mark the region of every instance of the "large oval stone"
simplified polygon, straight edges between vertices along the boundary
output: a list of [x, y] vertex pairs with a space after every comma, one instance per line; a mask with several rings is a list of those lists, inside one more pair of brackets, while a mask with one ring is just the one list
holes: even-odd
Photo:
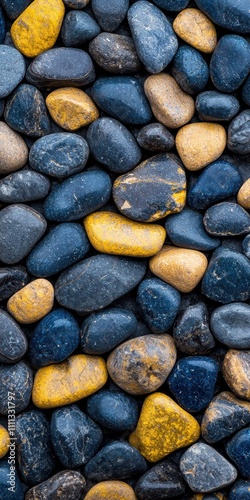
[[46, 500], [56, 500], [56, 497], [60, 496], [60, 500], [73, 500], [80, 499], [84, 495], [86, 482], [83, 476], [79, 472], [71, 470], [64, 470], [54, 475], [48, 479], [37, 485], [29, 489], [25, 496], [26, 496], [26, 500], [33, 500], [46, 498]]
[[234, 31], [241, 33], [246, 33], [250, 31], [250, 24], [249, 5], [248, 0], [238, 0], [237, 3], [233, 0], [222, 0], [218, 6], [217, 0], [197, 0], [196, 3], [199, 8], [212, 19], [212, 21], [226, 29]]
[[19, 326], [11, 316], [6, 312], [0, 309], [0, 363], [15, 363], [19, 361], [24, 355], [28, 347], [27, 339]]
[[39, 173], [34, 171], [29, 169], [16, 172], [0, 180], [0, 201], [7, 204], [18, 203], [24, 203], [37, 200], [45, 197], [48, 193], [50, 189], [50, 181], [44, 176]]
[[[13, 47], [6, 45], [0, 45], [0, 65], [1, 69], [0, 82], [0, 98], [3, 98], [9, 95], [16, 87], [20, 83], [24, 77], [26, 69], [25, 61], [23, 57], [18, 50]], [[12, 69], [15, 68], [15, 71]]]
[[54, 289], [52, 285], [48, 280], [42, 279], [38, 279], [29, 283], [23, 288], [10, 297], [7, 304], [7, 308], [10, 313], [18, 322], [26, 324], [34, 323], [49, 313], [53, 306], [54, 300]]

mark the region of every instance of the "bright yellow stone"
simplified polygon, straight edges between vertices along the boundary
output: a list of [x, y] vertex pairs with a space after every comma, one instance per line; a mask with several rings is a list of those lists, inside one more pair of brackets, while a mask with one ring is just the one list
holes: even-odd
[[49, 94], [46, 99], [46, 104], [50, 114], [53, 119], [58, 125], [66, 130], [73, 131], [90, 124], [99, 117], [99, 112], [96, 106], [90, 97], [82, 90], [75, 88], [67, 87], [69, 88], [61, 88], [54, 91]]
[[129, 441], [131, 445], [135, 446], [146, 459], [151, 462], [157, 462], [172, 452], [178, 449], [192, 444], [198, 440], [200, 435], [200, 427], [195, 418], [184, 410], [168, 396], [159, 392], [150, 395], [145, 399], [136, 429], [129, 437]]
[[1, 424], [0, 427], [0, 459], [4, 457], [7, 453], [9, 449], [10, 439], [10, 437], [8, 432]]
[[25, 56], [34, 58], [41, 53], [53, 47], [59, 35], [65, 11], [65, 8], [62, 0], [34, 0], [20, 15], [12, 25], [11, 30], [11, 35], [16, 48]]
[[166, 237], [166, 232], [163, 227], [155, 224], [143, 223], [135, 222], [117, 213], [105, 212], [96, 212], [89, 215], [84, 219], [84, 226], [90, 241], [94, 248], [100, 252], [117, 255], [121, 255], [135, 257], [149, 257], [155, 255], [162, 247]]
[[202, 278], [206, 270], [208, 263], [206, 256], [202, 253], [198, 251], [189, 249], [179, 248], [168, 245], [162, 248], [158, 254], [151, 258], [149, 265], [150, 265], [150, 269], [154, 274], [174, 287], [181, 292], [188, 293], [194, 289]]
[[84, 498], [84, 500], [136, 500], [135, 494], [132, 488], [127, 484], [121, 481], [105, 481], [99, 483], [92, 487]]
[[227, 138], [225, 128], [221, 125], [213, 123], [201, 122], [203, 123], [194, 123], [186, 125], [179, 130], [176, 136], [176, 148], [183, 163], [188, 170], [193, 171], [199, 170], [203, 168], [220, 157], [226, 146]]
[[207, 53], [211, 53], [215, 49], [217, 42], [217, 35], [215, 27], [209, 18], [202, 12], [198, 9], [192, 8], [187, 8], [180, 12], [175, 19], [173, 24], [173, 28], [177, 35], [189, 44], [194, 47], [200, 51]]
[[247, 179], [241, 187], [238, 193], [237, 197], [237, 201], [244, 209], [249, 210], [250, 210], [250, 178], [248, 179]]
[[45, 279], [36, 279], [17, 292], [8, 300], [7, 307], [9, 312], [18, 322], [26, 324], [32, 323], [38, 321], [50, 312], [53, 306], [54, 300], [54, 289], [51, 283]]
[[79, 354], [70, 357], [62, 363], [57, 364], [53, 364], [40, 368], [37, 372], [35, 376], [32, 395], [33, 402], [37, 407], [45, 409], [48, 408], [53, 408], [73, 403], [94, 393], [100, 389], [107, 382], [107, 371], [105, 362], [101, 357]]

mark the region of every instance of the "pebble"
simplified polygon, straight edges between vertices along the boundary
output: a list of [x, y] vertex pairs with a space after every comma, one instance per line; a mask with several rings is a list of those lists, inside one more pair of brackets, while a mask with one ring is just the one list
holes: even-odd
[[193, 47], [202, 52], [209, 53], [213, 52], [216, 47], [217, 41], [217, 35], [215, 27], [208, 17], [204, 13], [198, 9], [192, 8], [188, 8], [183, 10], [179, 13], [175, 19], [173, 24], [173, 28], [177, 35], [182, 39]]
[[247, 105], [250, 106], [250, 74], [245, 81], [243, 86], [242, 89], [242, 98]]
[[198, 355], [205, 354], [212, 350], [215, 346], [215, 342], [209, 326], [209, 319], [207, 307], [203, 302], [199, 302], [193, 305], [190, 305], [184, 310], [180, 314], [175, 322], [173, 329], [173, 337], [177, 348], [182, 352], [193, 355]]
[[141, 64], [137, 54], [135, 46], [132, 37], [121, 35], [114, 33], [108, 33], [102, 32], [91, 41], [89, 45], [89, 53], [98, 65], [106, 71], [116, 74], [126, 75], [138, 72], [141, 68]]
[[62, 273], [55, 284], [55, 293], [58, 303], [63, 306], [84, 314], [102, 309], [110, 304], [115, 300], [134, 289], [144, 277], [146, 270], [146, 262], [142, 260], [137, 260], [129, 258], [100, 254], [83, 260]]
[[225, 448], [228, 456], [234, 463], [242, 476], [248, 479], [250, 478], [250, 463], [249, 459], [250, 455], [250, 428], [248, 427], [238, 432], [226, 443]]
[[3, 459], [0, 463], [0, 493], [3, 499], [4, 500], [24, 500], [24, 494], [22, 486], [20, 480], [19, 475], [17, 471], [15, 471], [15, 489], [11, 494], [11, 498], [10, 495], [10, 490], [9, 492], [10, 484], [10, 473], [14, 471], [11, 469], [11, 465], [9, 464], [7, 459]]
[[161, 462], [161, 463], [154, 466], [142, 476], [136, 484], [135, 489], [138, 500], [152, 500], [153, 498], [157, 498], [157, 500], [165, 500], [168, 498], [174, 498], [182, 495], [185, 493], [186, 487], [177, 465], [172, 460], [168, 459]]
[[44, 176], [30, 169], [26, 169], [9, 175], [0, 180], [0, 202], [12, 204], [13, 203], [24, 203], [40, 199], [46, 197], [50, 189], [50, 181]]
[[59, 364], [53, 364], [38, 369], [35, 376], [32, 393], [33, 402], [38, 408], [49, 409], [66, 405], [75, 402], [92, 394], [100, 389], [107, 382], [107, 372], [105, 363], [103, 359], [99, 357], [90, 356], [83, 354], [79, 354], [67, 358], [67, 360]]
[[129, 440], [132, 445], [136, 447], [145, 458], [150, 462], [156, 462], [168, 455], [174, 451], [189, 445], [198, 440], [200, 433], [200, 427], [196, 419], [184, 410], [168, 396], [159, 392], [157, 392], [146, 397], [144, 401], [138, 423], [135, 431], [130, 435]]
[[160, 123], [156, 122], [145, 126], [141, 128], [137, 136], [136, 137], [137, 141], [141, 147], [147, 150], [155, 152], [155, 151], [166, 152], [170, 151], [174, 146], [174, 136]]
[[244, 234], [250, 232], [250, 215], [241, 206], [236, 203], [228, 202], [221, 202], [221, 203], [214, 205], [207, 210], [204, 216], [203, 221], [206, 231], [210, 234], [216, 236], [234, 236]]
[[92, 6], [93, 12], [97, 20], [103, 31], [112, 32], [116, 30], [119, 26], [125, 17], [127, 13], [129, 6], [129, 0], [92, 0]]
[[110, 197], [111, 191], [111, 182], [109, 176], [103, 171], [94, 170], [74, 175], [70, 177], [62, 183], [55, 186], [55, 187], [47, 197], [44, 203], [44, 212], [47, 219], [61, 222], [65, 222], [77, 220], [94, 211], [106, 204]]
[[250, 258], [250, 235], [247, 235], [244, 239], [242, 243], [242, 249], [243, 253], [246, 257]]
[[28, 283], [29, 279], [27, 272], [25, 267], [21, 266], [13, 267], [4, 267], [0, 268], [0, 300], [8, 299], [11, 296], [16, 292], [22, 288]]
[[240, 107], [239, 101], [233, 95], [229, 95], [216, 91], [206, 91], [201, 93], [197, 96], [195, 105], [199, 116], [202, 120], [207, 121], [229, 121], [233, 118], [239, 113]]
[[12, 20], [16, 19], [26, 8], [30, 2], [30, 0], [15, 0], [15, 2], [9, 2], [9, 0], [1, 0], [1, 5], [5, 11], [8, 17]]
[[[23, 361], [20, 361], [12, 365], [8, 365], [0, 364], [0, 371], [1, 384], [0, 389], [0, 413], [3, 415], [8, 415], [9, 408], [8, 401], [11, 400], [14, 405], [16, 415], [26, 409], [29, 404], [32, 389], [33, 379], [32, 369]], [[8, 399], [8, 394], [10, 399]]]
[[147, 78], [144, 84], [145, 92], [151, 106], [153, 113], [157, 120], [167, 127], [174, 128], [178, 128], [184, 125], [190, 121], [194, 114], [195, 109], [194, 102], [191, 96], [185, 93], [178, 84], [173, 77], [165, 73], [157, 75], [152, 75]]
[[228, 304], [215, 309], [212, 314], [210, 320], [211, 328], [215, 337], [222, 343], [229, 347], [237, 349], [250, 349], [250, 305], [239, 302]]
[[13, 130], [5, 123], [0, 121], [0, 140], [1, 144], [0, 159], [0, 175], [6, 175], [20, 169], [27, 163], [28, 159], [28, 149], [22, 137]]
[[85, 7], [86, 7], [89, 2], [89, 0], [63, 0], [66, 6], [67, 6], [73, 9], [81, 9]]
[[136, 298], [140, 315], [153, 333], [164, 333], [168, 331], [172, 325], [180, 308], [181, 297], [178, 291], [166, 283], [156, 278], [150, 278], [142, 281], [138, 288], [137, 296]]
[[250, 210], [250, 178], [243, 183], [237, 195], [237, 201], [241, 207], [242, 207], [247, 210]]
[[196, 3], [197, 5], [213, 22], [226, 29], [241, 33], [246, 33], [250, 31], [250, 27], [249, 6], [248, 0], [240, 0], [236, 4], [234, 0], [222, 0], [218, 9], [217, 0], [197, 0]]
[[[0, 98], [4, 98], [10, 94], [17, 86], [21, 82], [24, 77], [26, 69], [25, 61], [23, 57], [18, 50], [12, 47], [5, 45], [0, 45], [0, 63], [1, 67], [0, 86]], [[14, 72], [12, 71], [13, 67], [16, 68]]]
[[55, 452], [61, 463], [66, 468], [75, 468], [86, 464], [97, 452], [101, 444], [103, 437], [103, 433], [96, 423], [86, 415], [75, 405], [71, 405], [54, 411], [52, 415], [51, 424], [51, 437]]
[[28, 347], [28, 343], [26, 338], [23, 332], [19, 326], [15, 321], [8, 313], [3, 310], [0, 310], [0, 363], [16, 363], [23, 357], [26, 352]]
[[38, 279], [29, 283], [23, 288], [10, 297], [7, 303], [7, 308], [10, 314], [20, 323], [29, 324], [38, 321], [51, 311], [54, 301], [54, 289], [52, 285], [48, 280], [42, 279]]
[[137, 330], [137, 320], [135, 316], [132, 312], [125, 309], [111, 308], [89, 315], [83, 322], [81, 328], [81, 346], [84, 353], [89, 354], [94, 354], [99, 355], [111, 351], [129, 337], [134, 336]]
[[165, 9], [169, 11], [179, 11], [187, 7], [189, 0], [153, 0], [155, 4], [161, 8]]
[[96, 21], [86, 12], [81, 11], [76, 10], [74, 11], [69, 11], [66, 15], [64, 19], [61, 31], [61, 35], [63, 43], [66, 47], [75, 47], [80, 46], [96, 37], [100, 34], [100, 28]]
[[228, 499], [231, 500], [249, 500], [250, 498], [250, 481], [242, 480], [243, 479], [236, 481], [232, 488], [231, 488]]
[[[131, 32], [139, 58], [149, 73], [160, 73], [172, 60], [178, 48], [178, 41], [170, 22], [160, 9], [153, 5], [149, 1], [141, 0], [130, 7], [128, 13], [128, 21]], [[149, 41], [149, 35], [150, 37], [150, 44]]]
[[91, 153], [95, 160], [104, 165], [112, 172], [119, 174], [129, 171], [135, 167], [141, 161], [141, 151], [134, 137], [126, 127], [118, 121], [112, 118], [106, 117], [95, 120], [89, 127], [87, 133], [87, 138], [90, 150]]
[[104, 389], [91, 396], [87, 400], [87, 411], [90, 417], [106, 428], [110, 429], [115, 432], [132, 431], [136, 426], [138, 419], [138, 406], [135, 399], [124, 392], [119, 390], [110, 390]]
[[112, 498], [116, 498], [120, 500], [137, 500], [133, 490], [131, 486], [121, 481], [104, 481], [97, 484], [90, 489], [86, 495], [85, 500], [109, 500]]
[[206, 270], [208, 263], [206, 256], [202, 253], [198, 251], [184, 248], [177, 248], [173, 246], [167, 245], [162, 248], [158, 254], [151, 258], [149, 264], [151, 272], [164, 281], [171, 285], [182, 293], [186, 293], [190, 292], [195, 288], [202, 278]]
[[226, 141], [227, 137], [225, 129], [222, 125], [214, 123], [205, 123], [191, 123], [179, 129], [176, 138], [176, 147], [179, 155], [184, 165], [188, 170], [195, 171], [202, 169], [219, 158], [223, 152], [226, 146]]
[[80, 334], [78, 324], [73, 315], [66, 310], [62, 309], [56, 309], [51, 312], [42, 319], [37, 325], [32, 333], [31, 339], [29, 343], [29, 356], [32, 365], [38, 368], [54, 363], [60, 363], [66, 359], [78, 348], [80, 341]]
[[182, 456], [180, 462], [180, 468], [181, 472], [189, 486], [194, 492], [208, 493], [232, 484], [237, 479], [237, 471], [233, 465], [229, 462], [219, 453], [214, 448], [204, 443], [200, 442], [191, 446]]
[[209, 79], [209, 69], [207, 63], [198, 50], [188, 45], [182, 45], [178, 50], [175, 56], [173, 61], [172, 72], [174, 78], [184, 92], [191, 94], [195, 94], [202, 91], [207, 84]]
[[137, 395], [147, 394], [156, 390], [164, 383], [172, 369], [176, 361], [176, 349], [172, 337], [166, 334], [158, 336], [159, 335], [148, 334], [148, 335], [131, 339], [120, 345], [109, 355], [107, 362], [107, 368], [110, 376], [114, 383], [130, 394]]
[[[7, 454], [9, 450], [10, 440], [10, 436], [8, 431], [1, 425], [0, 426], [0, 459], [1, 459]], [[0, 491], [1, 493], [1, 489]]]
[[29, 489], [25, 496], [25, 500], [57, 500], [59, 494], [60, 500], [80, 500], [84, 494], [85, 490], [85, 485], [86, 483], [84, 478], [78, 471], [68, 470], [64, 470], [59, 472], [43, 482]]
[[82, 90], [71, 87], [63, 88], [55, 90], [48, 95], [46, 99], [46, 105], [53, 120], [62, 128], [66, 130], [73, 131], [77, 130], [82, 127], [87, 126], [99, 117], [99, 111], [90, 97], [84, 92]]
[[238, 396], [246, 400], [250, 400], [250, 351], [240, 351], [232, 349], [227, 352], [227, 353], [224, 359], [222, 369], [223, 376], [226, 382], [232, 391]]
[[234, 118], [231, 122], [228, 129], [228, 149], [233, 152], [242, 155], [250, 153], [250, 141], [249, 137], [250, 125], [250, 109], [248, 109], [243, 111]]
[[152, 222], [162, 218], [172, 213], [179, 212], [183, 209], [186, 199], [186, 178], [184, 169], [176, 156], [172, 154], [164, 153], [152, 157], [144, 161], [140, 165], [130, 172], [117, 178], [113, 186], [113, 199], [120, 212], [124, 215], [132, 219], [142, 222]]

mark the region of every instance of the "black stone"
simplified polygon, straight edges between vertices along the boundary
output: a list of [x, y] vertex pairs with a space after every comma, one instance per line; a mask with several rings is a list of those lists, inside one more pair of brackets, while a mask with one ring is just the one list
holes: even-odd
[[250, 153], [250, 109], [246, 109], [233, 119], [230, 124], [228, 130], [228, 148], [235, 153], [246, 154]]
[[200, 302], [196, 304], [191, 305], [184, 309], [175, 322], [173, 329], [173, 335], [177, 348], [181, 351], [188, 354], [205, 354], [215, 347], [215, 342], [209, 327], [208, 312], [205, 304]]
[[58, 473], [48, 479], [42, 483], [33, 487], [26, 493], [25, 500], [82, 500], [83, 496], [84, 496], [86, 483], [84, 477], [77, 471], [70, 470], [66, 470]]
[[213, 22], [226, 29], [241, 33], [248, 33], [250, 29], [249, 0], [237, 0], [237, 2], [234, 0], [221, 0], [219, 4], [217, 0], [196, 0], [197, 5]]
[[129, 0], [92, 0], [92, 8], [95, 16], [103, 31], [112, 32], [116, 30], [125, 17], [127, 13], [129, 6]]
[[87, 411], [89, 415], [101, 425], [116, 432], [131, 431], [135, 429], [138, 419], [138, 404], [134, 397], [120, 390], [108, 390], [104, 389], [87, 398]]
[[107, 33], [103, 32], [91, 41], [89, 45], [89, 52], [90, 54], [97, 64], [105, 70], [114, 74], [119, 74], [123, 75], [135, 73], [140, 70], [141, 66], [132, 38], [127, 36], [111, 33]]
[[77, 11], [71, 11], [67, 13], [64, 19], [61, 31], [61, 35], [63, 43], [67, 47], [76, 47], [81, 45], [91, 40], [99, 34], [101, 30], [99, 26], [96, 22], [88, 13], [76, 10]]
[[239, 302], [225, 305], [214, 310], [211, 316], [210, 322], [213, 333], [217, 340], [231, 348], [240, 349], [250, 349], [250, 305]]
[[136, 495], [139, 500], [166, 500], [170, 498], [174, 498], [185, 493], [186, 487], [177, 465], [172, 460], [168, 459], [163, 461], [160, 463], [155, 465], [140, 478], [135, 487], [135, 491]]
[[6, 311], [0, 310], [0, 363], [15, 363], [21, 359], [24, 355], [27, 350], [28, 346], [27, 340], [24, 334], [19, 326], [16, 322]]
[[26, 363], [22, 361], [20, 361], [13, 365], [0, 365], [0, 378], [1, 382], [0, 389], [0, 413], [3, 415], [8, 415], [8, 394], [11, 394], [12, 400], [15, 406], [15, 414], [22, 412], [28, 405], [30, 400], [33, 382], [32, 371]]
[[196, 109], [200, 118], [205, 121], [230, 121], [234, 116], [238, 114], [240, 107], [239, 101], [232, 95], [228, 95], [220, 92], [214, 91], [206, 91], [199, 94], [196, 99]]
[[5, 9], [6, 12], [8, 17], [12, 20], [16, 19], [27, 7], [31, 2], [33, 0], [16, 0], [12, 1], [8, 0], [1, 0], [0, 2], [1, 6]]
[[208, 82], [209, 78], [209, 69], [207, 64], [200, 52], [194, 48], [190, 46], [186, 45], [182, 45], [178, 50], [174, 58], [172, 69], [172, 73], [175, 79], [182, 89], [186, 92], [192, 94], [196, 94], [204, 89]]
[[0, 65], [1, 69], [0, 78], [0, 98], [4, 98], [10, 94], [17, 86], [21, 82], [24, 77], [26, 69], [25, 61], [21, 53], [16, 49], [12, 47], [5, 45], [0, 45]]
[[204, 216], [203, 221], [206, 231], [212, 235], [217, 236], [235, 236], [247, 233], [250, 231], [250, 216], [246, 210], [236, 203], [228, 202], [223, 202], [209, 208], [206, 212]]
[[152, 123], [141, 128], [136, 138], [140, 146], [145, 149], [151, 151], [161, 151], [166, 152], [171, 150], [174, 146], [175, 141], [173, 136], [162, 124], [155, 122], [157, 123]]
[[22, 170], [7, 176], [0, 180], [0, 200], [1, 202], [10, 204], [15, 203], [23, 203], [33, 201], [44, 198], [48, 193], [50, 189], [50, 181], [44, 176], [32, 170]]
[[26, 267], [18, 266], [16, 267], [6, 267], [0, 268], [0, 300], [8, 299], [10, 297], [15, 293], [22, 288], [28, 283], [29, 279], [27, 272], [25, 268]]
[[186, 8], [190, 0], [153, 0], [154, 3], [158, 6], [163, 9], [165, 9], [168, 11], [180, 11]]

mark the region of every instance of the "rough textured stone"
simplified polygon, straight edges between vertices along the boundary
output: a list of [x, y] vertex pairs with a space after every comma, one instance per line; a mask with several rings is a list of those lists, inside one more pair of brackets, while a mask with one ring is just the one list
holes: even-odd
[[178, 50], [173, 60], [172, 73], [175, 79], [180, 86], [184, 92], [191, 94], [195, 94], [202, 91], [207, 84], [209, 79], [209, 69], [207, 64], [205, 60], [198, 50], [188, 45], [182, 45]]
[[248, 481], [240, 479], [241, 480], [236, 481], [232, 488], [231, 488], [228, 499], [231, 500], [249, 500], [250, 498], [250, 481]]
[[137, 402], [134, 398], [122, 391], [118, 390], [110, 390], [104, 389], [91, 396], [87, 400], [87, 411], [91, 418], [92, 418], [103, 426], [116, 432], [132, 431], [136, 426], [138, 418], [138, 407]]
[[0, 363], [15, 363], [21, 359], [24, 355], [27, 350], [28, 346], [27, 340], [24, 334], [18, 324], [14, 320], [6, 311], [0, 310]]
[[103, 31], [112, 32], [116, 30], [125, 17], [127, 13], [129, 6], [129, 0], [92, 0], [92, 8], [95, 16]]
[[0, 157], [0, 175], [6, 175], [17, 170], [18, 170], [24, 166], [28, 160], [28, 149], [22, 137], [13, 130], [4, 122], [0, 122], [0, 142], [1, 146]]
[[85, 500], [108, 500], [111, 498], [119, 498], [119, 500], [136, 500], [135, 494], [132, 488], [128, 484], [121, 481], [104, 481], [97, 484], [90, 489], [85, 498]]
[[50, 182], [47, 178], [40, 174], [30, 169], [28, 170], [23, 170], [19, 172], [16, 172], [0, 180], [0, 201], [4, 203], [23, 203], [32, 201], [37, 200], [43, 198], [48, 194], [50, 187]]
[[227, 95], [223, 93], [211, 90], [213, 91], [206, 91], [199, 94], [196, 99], [196, 109], [200, 118], [205, 121], [229, 121], [237, 115], [240, 109], [240, 105], [238, 100], [232, 95]]
[[10, 297], [7, 304], [7, 308], [11, 315], [20, 323], [29, 324], [38, 321], [51, 311], [54, 301], [54, 289], [52, 285], [48, 280], [42, 279], [38, 279], [29, 283], [23, 288]]
[[202, 52], [209, 53], [213, 52], [216, 46], [217, 42], [217, 35], [215, 27], [205, 14], [198, 9], [188, 8], [183, 10], [179, 13], [175, 19], [173, 24], [173, 28], [179, 37], [192, 46], [198, 50]]
[[241, 302], [237, 303], [228, 304], [220, 307], [214, 310], [211, 316], [210, 322], [213, 333], [217, 340], [231, 348], [240, 349], [250, 349], [250, 306]]
[[22, 266], [16, 266], [18, 267], [11, 266], [13, 267], [4, 267], [0, 268], [0, 300], [8, 299], [11, 296], [26, 285], [28, 283], [29, 279], [26, 269]]
[[[17, 86], [21, 82], [24, 77], [26, 68], [24, 59], [18, 50], [12, 47], [5, 45], [0, 45], [0, 64], [1, 68], [0, 85], [0, 98], [3, 98], [9, 95]], [[15, 68], [15, 71], [12, 70]]]
[[157, 123], [152, 123], [141, 128], [137, 136], [136, 137], [137, 141], [141, 147], [147, 150], [152, 151], [159, 151], [166, 152], [171, 150], [174, 146], [174, 138], [172, 134], [160, 123], [156, 122]]
[[231, 349], [227, 353], [224, 359], [222, 368], [223, 376], [226, 382], [233, 392], [238, 396], [246, 400], [250, 400], [250, 351], [239, 351]]
[[84, 126], [87, 126], [99, 117], [99, 111], [90, 97], [84, 92], [82, 90], [70, 87], [55, 90], [48, 95], [46, 99], [46, 105], [53, 120], [62, 128], [69, 131], [74, 131]]
[[136, 51], [132, 38], [127, 36], [111, 33], [102, 32], [91, 41], [89, 45], [89, 53], [98, 65], [106, 71], [116, 74], [132, 74], [141, 69], [141, 64]]
[[153, 498], [157, 498], [157, 500], [165, 500], [168, 498], [174, 498], [183, 495], [186, 489], [185, 484], [179, 470], [177, 465], [171, 460], [166, 460], [154, 466], [142, 476], [136, 484], [135, 488], [135, 492], [139, 500], [152, 500]]
[[210, 330], [208, 312], [205, 304], [199, 301], [198, 303], [191, 305], [184, 309], [178, 317], [173, 328], [173, 337], [177, 347], [181, 351], [188, 354], [205, 354], [215, 347], [215, 342]]
[[228, 129], [228, 148], [235, 153], [242, 154], [246, 154], [250, 153], [250, 141], [249, 137], [250, 125], [250, 109], [246, 109], [234, 118], [231, 122]]
[[80, 46], [85, 43], [91, 40], [99, 34], [101, 30], [99, 26], [95, 20], [87, 12], [77, 11], [69, 11], [66, 15], [63, 22], [61, 33], [62, 40], [65, 46], [70, 47]]
[[15, 413], [17, 414], [21, 412], [26, 409], [29, 403], [32, 389], [32, 385], [33, 381], [32, 371], [26, 363], [22, 361], [20, 361], [12, 366], [0, 364], [0, 376], [1, 380], [0, 393], [0, 413], [3, 415], [8, 415], [8, 393], [15, 407]]
[[85, 485], [86, 483], [84, 478], [79, 472], [75, 471], [66, 470], [58, 473], [54, 475], [45, 481], [37, 485], [32, 488], [26, 493], [25, 500], [58, 500], [60, 497], [60, 500], [81, 500], [85, 490]]

